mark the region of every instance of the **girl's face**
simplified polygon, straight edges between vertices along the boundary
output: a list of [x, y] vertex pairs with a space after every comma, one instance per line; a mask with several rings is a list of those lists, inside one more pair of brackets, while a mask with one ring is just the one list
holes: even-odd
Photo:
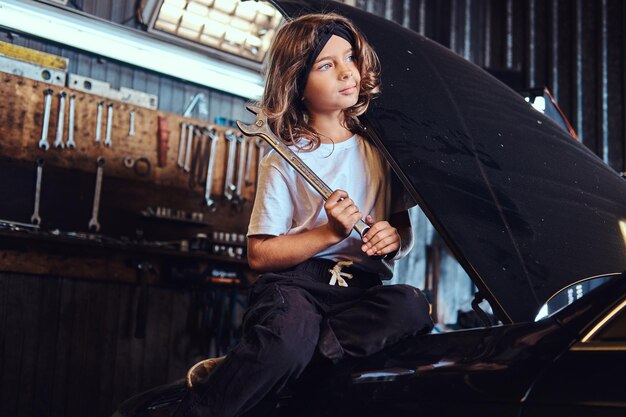
[[305, 105], [312, 117], [319, 115], [329, 115], [350, 107], [356, 104], [358, 100], [360, 85], [360, 75], [359, 70], [353, 58], [352, 46], [349, 42], [333, 34], [320, 53], [309, 73], [303, 96]]

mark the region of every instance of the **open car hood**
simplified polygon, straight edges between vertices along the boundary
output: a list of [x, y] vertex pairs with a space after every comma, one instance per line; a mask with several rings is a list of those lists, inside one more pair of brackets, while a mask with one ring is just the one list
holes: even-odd
[[532, 108], [522, 97], [478, 67], [438, 44], [385, 19], [343, 4], [325, 1], [271, 1], [287, 16], [293, 17], [306, 12], [335, 11], [352, 19], [365, 34], [378, 53], [382, 64], [382, 96], [374, 101], [364, 120], [398, 174], [464, 268], [503, 322], [532, 321], [543, 303], [559, 290], [587, 277], [626, 270], [626, 181], [551, 120]]

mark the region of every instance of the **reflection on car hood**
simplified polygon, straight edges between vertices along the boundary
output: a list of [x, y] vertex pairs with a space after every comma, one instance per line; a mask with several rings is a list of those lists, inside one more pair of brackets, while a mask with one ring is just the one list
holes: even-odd
[[555, 292], [585, 277], [626, 270], [626, 181], [549, 119], [535, 110], [516, 93], [477, 67], [440, 45], [385, 19], [339, 3], [323, 1], [288, 0], [273, 2], [289, 17], [308, 11], [335, 11], [352, 19], [366, 35], [378, 53], [382, 63], [382, 96], [372, 104], [365, 121], [377, 136], [383, 151], [464, 268], [504, 322], [532, 321], [540, 306]]

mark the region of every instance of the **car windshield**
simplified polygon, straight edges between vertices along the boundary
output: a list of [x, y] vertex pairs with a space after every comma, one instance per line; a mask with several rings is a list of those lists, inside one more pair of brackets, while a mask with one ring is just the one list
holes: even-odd
[[620, 274], [611, 274], [609, 275], [605, 275], [587, 278], [579, 281], [561, 290], [551, 297], [541, 308], [535, 319], [537, 321], [549, 316], [580, 299], [594, 289], [604, 284], [610, 280], [616, 278]]

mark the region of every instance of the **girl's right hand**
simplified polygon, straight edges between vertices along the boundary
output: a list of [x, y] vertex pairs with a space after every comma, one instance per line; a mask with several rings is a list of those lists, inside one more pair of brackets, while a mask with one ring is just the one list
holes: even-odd
[[352, 200], [348, 196], [347, 192], [342, 190], [336, 190], [328, 198], [324, 205], [328, 220], [327, 226], [332, 235], [336, 238], [338, 242], [348, 237], [357, 221], [362, 218], [362, 214]]

